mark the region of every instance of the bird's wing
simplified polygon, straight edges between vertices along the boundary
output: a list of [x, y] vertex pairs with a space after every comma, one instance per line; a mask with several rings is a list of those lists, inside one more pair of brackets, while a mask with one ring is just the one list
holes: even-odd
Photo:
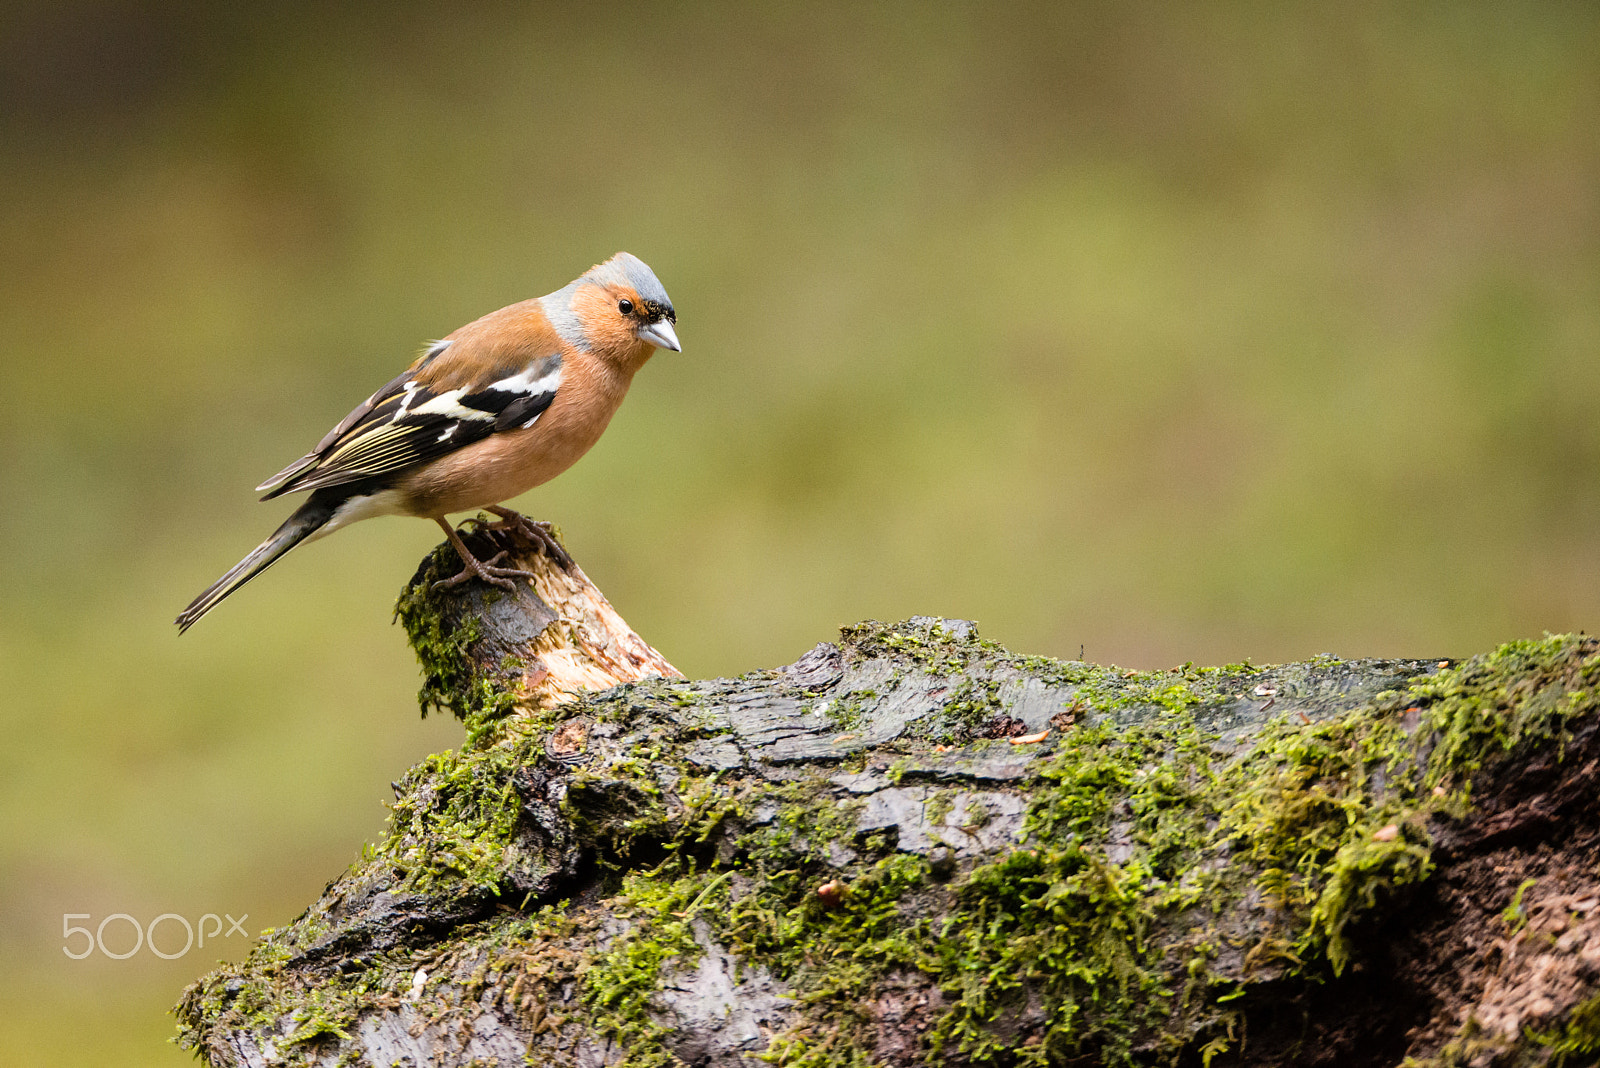
[[424, 384], [422, 371], [448, 348], [448, 341], [433, 346], [418, 362], [355, 409], [309, 453], [257, 487], [266, 500], [284, 493], [340, 485], [411, 469], [498, 432], [531, 427], [554, 400], [560, 384], [562, 359], [558, 352], [539, 356], [489, 382], [446, 389], [435, 375], [433, 385]]

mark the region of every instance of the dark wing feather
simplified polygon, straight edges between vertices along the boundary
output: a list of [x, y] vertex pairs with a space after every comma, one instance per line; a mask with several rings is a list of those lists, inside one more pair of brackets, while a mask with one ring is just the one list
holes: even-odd
[[313, 451], [258, 487], [268, 499], [284, 493], [340, 485], [412, 469], [501, 431], [530, 427], [554, 400], [560, 382], [561, 356], [554, 354], [534, 360], [520, 371], [469, 394], [465, 389], [436, 390], [416, 381], [425, 360], [392, 381], [347, 416]]
[[404, 385], [420, 367], [420, 363], [396, 377], [354, 409], [318, 443], [312, 451], [288, 465], [256, 487], [257, 492], [266, 491], [262, 500], [270, 499], [290, 490], [290, 482], [298, 475], [317, 464], [333, 443], [371, 413], [377, 405], [400, 396]]

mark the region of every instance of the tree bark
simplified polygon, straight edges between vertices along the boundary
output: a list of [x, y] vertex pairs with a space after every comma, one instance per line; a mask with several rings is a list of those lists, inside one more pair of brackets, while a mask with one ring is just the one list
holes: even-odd
[[424, 667], [423, 704], [451, 710], [467, 727], [463, 749], [427, 759], [398, 784], [389, 833], [292, 924], [265, 936], [245, 961], [199, 980], [179, 1004], [181, 1040], [214, 1065], [1267, 1064], [1591, 1064], [1600, 1045], [1598, 645], [1581, 635], [1513, 644], [1469, 660], [1365, 660], [1140, 672], [1016, 655], [979, 638], [970, 622], [925, 618], [852, 627], [785, 668], [689, 683], [624, 623], [578, 569], [566, 573], [509, 532], [481, 532], [472, 549], [505, 547], [538, 578], [510, 594], [478, 583], [432, 589], [456, 564], [447, 545], [425, 560], [397, 607]]

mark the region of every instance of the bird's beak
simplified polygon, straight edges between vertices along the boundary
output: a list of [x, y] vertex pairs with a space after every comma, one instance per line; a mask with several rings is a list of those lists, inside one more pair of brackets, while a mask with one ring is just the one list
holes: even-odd
[[681, 352], [681, 347], [671, 322], [664, 318], [658, 321], [641, 326], [637, 334], [640, 339], [658, 347], [677, 352]]

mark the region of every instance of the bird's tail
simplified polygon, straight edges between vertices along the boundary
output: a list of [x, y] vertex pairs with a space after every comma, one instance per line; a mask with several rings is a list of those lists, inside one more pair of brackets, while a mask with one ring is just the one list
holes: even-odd
[[195, 599], [175, 620], [182, 633], [225, 598], [249, 580], [262, 572], [297, 545], [314, 534], [330, 521], [343, 499], [337, 495], [315, 494], [298, 509], [268, 538]]

